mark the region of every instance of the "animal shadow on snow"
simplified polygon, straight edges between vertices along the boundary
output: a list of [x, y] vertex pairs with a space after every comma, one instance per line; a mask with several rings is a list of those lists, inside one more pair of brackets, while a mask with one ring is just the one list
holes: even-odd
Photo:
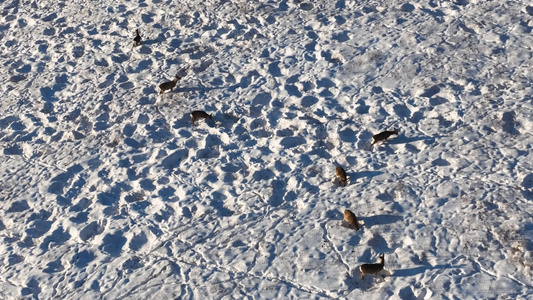
[[31, 295], [33, 295], [35, 299], [38, 299], [38, 295], [41, 293], [41, 289], [39, 287], [39, 283], [36, 279], [32, 278], [33, 279], [30, 279], [26, 285], [26, 287], [22, 288], [21, 293], [21, 294], [23, 297]]
[[212, 194], [212, 198], [210, 201], [210, 205], [216, 210], [217, 216], [221, 217], [234, 215], [233, 214], [234, 212], [224, 206], [224, 202], [227, 198], [227, 196], [219, 192], [213, 192]]
[[396, 270], [389, 276], [398, 277], [404, 277], [413, 276], [417, 275], [422, 274], [429, 270], [439, 270], [443, 269], [460, 268], [464, 267], [464, 265], [453, 266], [449, 264], [445, 265], [437, 265], [433, 266], [429, 265], [425, 265], [411, 268], [398, 270]]
[[361, 265], [357, 265], [352, 271], [352, 272], [346, 275], [345, 282], [350, 290], [358, 289], [364, 291], [368, 290], [373, 288], [375, 284], [383, 283], [386, 277], [391, 276], [391, 272], [386, 267], [381, 271], [377, 274], [369, 274], [364, 277], [366, 278], [361, 278], [361, 272], [359, 266]]
[[[213, 120], [207, 119], [197, 119], [194, 124], [192, 123], [191, 118], [191, 111], [188, 111], [183, 114], [181, 118], [175, 120], [172, 126], [172, 128], [177, 129], [183, 128], [185, 129], [190, 128], [194, 128], [206, 126], [213, 128], [217, 127], [218, 121], [218, 116], [213, 113]], [[207, 113], [211, 113], [211, 111], [207, 110]], [[227, 122], [226, 118], [224, 121]]]
[[48, 189], [48, 192], [53, 194], [60, 195], [64, 193], [64, 190], [68, 183], [79, 173], [83, 170], [82, 166], [78, 164], [76, 164], [70, 167], [64, 172], [55, 176], [55, 177], [51, 179], [51, 183]]
[[392, 215], [374, 215], [376, 216], [364, 217], [358, 217], [359, 220], [364, 222], [365, 226], [365, 227], [369, 228], [373, 226], [379, 225], [383, 225], [395, 223], [404, 219], [400, 216]]
[[255, 117], [253, 118], [259, 117], [262, 115], [262, 111], [264, 108], [269, 106], [272, 100], [272, 95], [269, 93], [264, 92], [259, 94], [254, 97], [250, 106], [250, 114], [249, 112], [250, 117]]
[[[408, 144], [419, 141], [423, 141], [427, 145], [434, 144], [437, 137], [428, 137], [424, 136], [420, 137], [407, 137], [401, 134], [393, 138], [388, 139], [384, 142], [380, 143], [377, 143], [371, 147], [371, 143], [372, 139], [371, 138], [366, 142], [364, 144], [364, 149], [371, 151], [376, 151], [377, 149], [384, 148], [388, 151], [392, 151], [394, 150], [390, 147], [391, 145]], [[418, 150], [413, 145], [414, 151]]]
[[[435, 137], [419, 136], [421, 137], [407, 137], [401, 134], [397, 136], [386, 141], [385, 144], [395, 145], [400, 144], [406, 144], [415, 142], [419, 141], [423, 141], [427, 144], [433, 144], [435, 141]], [[378, 146], [377, 145], [377, 144], [373, 146], [374, 147]]]
[[372, 178], [383, 174], [383, 172], [379, 171], [362, 171], [360, 172], [356, 172], [348, 173], [349, 181], [354, 182], [358, 179], [361, 178], [367, 178], [372, 179]]
[[533, 174], [529, 174], [525, 176], [522, 182], [522, 186], [524, 187], [524, 191], [523, 189], [522, 192], [525, 198], [529, 200], [533, 200]]
[[522, 186], [526, 189], [532, 189], [533, 187], [533, 173], [525, 176], [522, 182]]
[[175, 90], [177, 92], [182, 92], [186, 94], [194, 93], [194, 92], [198, 93], [199, 96], [204, 96], [207, 92], [216, 90], [220, 90], [235, 91], [239, 86], [238, 84], [225, 86], [204, 86], [200, 85], [194, 86], [185, 86], [186, 83], [183, 83], [183, 86], [177, 86]]
[[99, 247], [100, 250], [107, 253], [113, 257], [118, 257], [120, 254], [124, 245], [125, 245], [127, 240], [122, 234], [122, 232], [117, 232], [113, 234], [107, 234], [103, 239], [102, 243]]
[[95, 259], [95, 255], [94, 253], [87, 250], [82, 250], [82, 251], [75, 254], [73, 256], [70, 262], [75, 266], [80, 269], [84, 268]]
[[272, 195], [269, 197], [268, 202], [271, 205], [275, 207], [279, 206], [285, 201], [292, 201], [296, 199], [296, 195], [292, 192], [287, 192], [285, 182], [281, 180], [273, 180], [271, 184], [272, 191]]
[[347, 129], [344, 129], [339, 132], [339, 136], [342, 141], [348, 143], [356, 143], [357, 141], [357, 136], [356, 138], [357, 132], [350, 128], [345, 128]]
[[232, 114], [226, 113], [222, 113], [220, 114], [214, 114], [213, 117], [213, 122], [218, 125], [216, 126], [221, 126], [224, 128], [230, 129], [239, 121], [240, 117]]
[[[359, 221], [360, 229], [357, 231], [347, 223], [344, 219], [344, 214], [340, 210], [334, 209], [326, 212], [326, 215], [329, 219], [334, 220], [335, 228], [336, 226], [343, 227], [339, 229], [345, 231], [352, 232], [354, 233], [346, 243], [351, 246], [358, 246], [361, 239], [361, 236], [364, 232], [364, 228]], [[360, 221], [359, 217], [356, 218]]]
[[41, 98], [46, 104], [45, 106], [53, 106], [52, 102], [56, 102], [59, 100], [56, 94], [60, 92], [67, 87], [67, 86], [70, 82], [68, 81], [69, 77], [65, 74], [61, 74], [55, 77], [55, 84], [51, 87], [44, 87], [40, 88]]
[[40, 248], [43, 252], [43, 253], [47, 252], [50, 248], [63, 244], [68, 241], [71, 237], [67, 230], [63, 230], [63, 229], [64, 228], [60, 227], [59, 228], [55, 230], [52, 234], [44, 238], [43, 242], [41, 243]]
[[[343, 184], [338, 176], [336, 176], [333, 181], [334, 186], [337, 187], [345, 187], [345, 185]], [[349, 185], [351, 180], [351, 177], [348, 173], [347, 176], [346, 186]]]
[[332, 209], [334, 210], [329, 210], [326, 212], [326, 216], [331, 219], [334, 219], [343, 220], [344, 217], [343, 212], [337, 209]]

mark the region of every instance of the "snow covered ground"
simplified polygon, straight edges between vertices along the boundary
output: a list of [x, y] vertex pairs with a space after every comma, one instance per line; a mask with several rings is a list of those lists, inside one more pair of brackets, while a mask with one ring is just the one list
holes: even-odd
[[[438, 0], [315, 0], [202, 0], [125, 0], [7, 0], [0, 2], [0, 165], [0, 299], [411, 299], [524, 299], [533, 297], [533, 5], [530, 1]], [[359, 265], [376, 262], [380, 253], [385, 253], [385, 271], [361, 279]], [[362, 225], [360, 232], [341, 226], [344, 208], [353, 211]], [[400, 134], [369, 150], [373, 134], [397, 128]], [[178, 74], [183, 77], [174, 90], [159, 96], [158, 86]], [[337, 186], [334, 177], [337, 164], [346, 170], [350, 180], [346, 187]], [[214, 119], [191, 124], [189, 112], [204, 109]], [[132, 48], [134, 31], [140, 29], [143, 45]]]

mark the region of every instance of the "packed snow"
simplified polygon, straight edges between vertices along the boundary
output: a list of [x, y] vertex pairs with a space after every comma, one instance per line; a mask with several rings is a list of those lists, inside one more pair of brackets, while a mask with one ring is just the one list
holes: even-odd
[[[7, 0], [0, 2], [0, 148], [0, 299], [531, 299], [533, 295], [533, 4], [527, 0], [382, 0], [254, 0], [125, 0]], [[377, 262], [384, 253], [384, 270], [361, 278], [360, 264]], [[342, 222], [345, 208], [356, 214], [361, 230], [356, 230]], [[398, 134], [370, 147], [375, 134], [397, 128]], [[173, 89], [160, 93], [159, 85], [176, 77], [180, 78]], [[345, 187], [334, 175], [340, 165], [349, 177]], [[206, 111], [206, 115], [191, 122], [191, 111]], [[134, 46], [135, 30], [139, 30], [141, 45]]]

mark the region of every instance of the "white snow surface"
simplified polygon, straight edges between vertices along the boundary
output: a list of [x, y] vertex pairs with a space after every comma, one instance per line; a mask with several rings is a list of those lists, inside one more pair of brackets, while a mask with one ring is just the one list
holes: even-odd
[[[0, 3], [0, 240], [0, 299], [533, 299], [533, 232], [533, 3], [526, 0], [402, 0], [283, 0], [181, 0], [106, 1], [102, 0], [5, 0]], [[377, 262], [379, 254], [385, 253], [385, 270], [361, 279], [360, 264]], [[363, 228], [359, 231], [341, 226], [344, 208], [354, 212]], [[373, 134], [397, 128], [400, 134], [369, 150]], [[183, 77], [173, 91], [159, 95], [159, 85], [178, 74]], [[350, 180], [346, 187], [339, 186], [334, 177], [337, 164], [346, 170]], [[189, 113], [197, 109], [213, 114], [213, 120], [191, 122]], [[144, 44], [132, 48], [135, 29], [139, 29]]]

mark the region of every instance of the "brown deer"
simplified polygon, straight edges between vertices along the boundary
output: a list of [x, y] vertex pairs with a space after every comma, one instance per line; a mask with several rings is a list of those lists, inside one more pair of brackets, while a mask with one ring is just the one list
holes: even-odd
[[336, 177], [338, 177], [340, 185], [346, 186], [347, 184], [347, 179], [348, 181], [347, 175], [345, 171], [341, 166], [337, 166], [336, 169]]
[[348, 222], [350, 226], [356, 230], [357, 230], [361, 229], [359, 227], [358, 221], [354, 213], [347, 209], [345, 209], [344, 212], [344, 220], [342, 221]]
[[384, 131], [373, 136], [373, 141], [370, 147], [370, 149], [371, 149], [373, 145], [379, 142], [383, 142], [387, 140], [392, 134], [398, 135], [398, 131], [395, 127], [393, 131]]
[[139, 31], [137, 28], [135, 32], [136, 34], [136, 35], [134, 39], [134, 42], [133, 47], [137, 47], [137, 46], [141, 45], [142, 42], [141, 37], [139, 33]]
[[177, 82], [182, 78], [176, 75], [172, 81], [166, 82], [163, 83], [159, 85], [160, 91], [159, 95], [166, 91], [169, 90], [171, 90], [176, 86]]
[[191, 114], [191, 121], [194, 125], [195, 120], [198, 119], [207, 119], [212, 120], [212, 115], [207, 114], [205, 111], [201, 111], [197, 110], [198, 111], [193, 111]]
[[383, 270], [384, 266], [384, 254], [379, 255], [379, 263], [371, 264], [364, 264], [360, 266], [361, 276], [361, 278], [364, 278], [365, 274], [376, 274]]

